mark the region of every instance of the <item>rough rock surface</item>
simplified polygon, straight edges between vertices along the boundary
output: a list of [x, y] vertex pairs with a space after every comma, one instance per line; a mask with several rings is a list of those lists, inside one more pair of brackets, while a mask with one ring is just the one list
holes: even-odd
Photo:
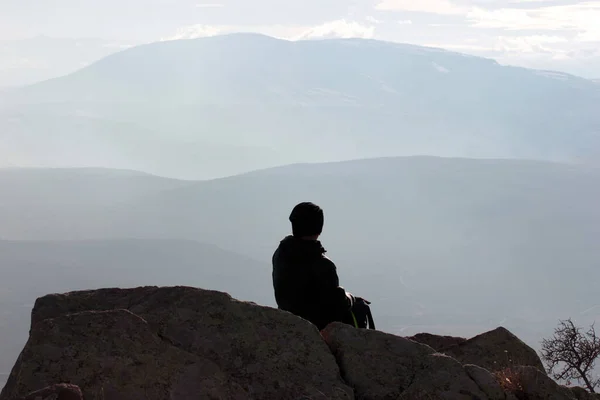
[[570, 389], [576, 400], [596, 400], [600, 399], [600, 394], [593, 394], [581, 387], [574, 387]]
[[[450, 357], [437, 353], [430, 347], [408, 339], [374, 331], [358, 330], [344, 324], [332, 324], [323, 331], [322, 335], [336, 357], [344, 378], [354, 389], [356, 398], [368, 400], [389, 399], [410, 399], [414, 400], [427, 399], [454, 399], [459, 400], [488, 399], [488, 397], [470, 377], [460, 363]], [[498, 400], [504, 400], [504, 393]]]
[[83, 395], [79, 387], [75, 385], [65, 384], [56, 384], [34, 392], [21, 399], [24, 400], [83, 400]]
[[495, 399], [518, 400], [512, 393], [507, 393], [503, 388], [498, 381], [498, 378], [490, 374], [487, 370], [475, 365], [465, 365], [464, 367], [470, 378], [474, 380], [481, 390], [487, 395], [489, 399]]
[[426, 333], [421, 333], [407, 338], [420, 343], [425, 344], [433, 348], [434, 350], [439, 351], [457, 345], [461, 344], [467, 341], [467, 339], [461, 337], [443, 336]]
[[457, 345], [441, 350], [441, 352], [450, 356], [465, 364], [474, 364], [493, 372], [498, 371], [514, 366], [531, 366], [536, 368], [545, 373], [545, 370], [539, 357], [535, 351], [506, 329], [502, 328], [498, 328], [494, 330], [477, 336]]
[[170, 288], [147, 287], [127, 290], [111, 289], [48, 296], [38, 299], [33, 312], [30, 338], [18, 360], [1, 395], [2, 400], [16, 398], [57, 382], [70, 382], [82, 387], [85, 400], [106, 399], [194, 399], [198, 398], [249, 399], [353, 399], [352, 390], [343, 383], [335, 359], [313, 325], [290, 314], [273, 309], [236, 301], [227, 294], [184, 287]]
[[102, 400], [147, 399], [151, 400], [222, 399], [292, 399], [297, 400], [340, 399], [376, 400], [383, 399], [420, 400], [592, 400], [598, 397], [579, 389], [569, 389], [558, 385], [547, 376], [536, 353], [508, 331], [500, 328], [468, 340], [423, 334], [410, 338], [404, 338], [376, 331], [356, 329], [345, 324], [332, 324], [320, 333], [312, 324], [288, 313], [235, 300], [223, 293], [183, 287], [167, 288], [148, 287], [127, 290], [109, 289], [46, 296], [37, 300], [33, 312], [30, 336], [0, 396], [0, 400]]
[[577, 398], [573, 392], [569, 389], [559, 385], [544, 373], [532, 366], [525, 366], [510, 368], [511, 381], [514, 383], [510, 385], [516, 389], [511, 392], [520, 400], [576, 400]]

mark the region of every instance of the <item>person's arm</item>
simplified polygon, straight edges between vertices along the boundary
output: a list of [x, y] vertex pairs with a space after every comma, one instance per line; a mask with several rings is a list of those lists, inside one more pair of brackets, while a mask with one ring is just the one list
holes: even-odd
[[344, 288], [339, 285], [339, 279], [337, 273], [337, 269], [334, 263], [329, 258], [324, 257], [318, 270], [319, 278], [318, 276], [320, 292], [319, 294], [324, 304], [328, 305], [329, 311], [334, 315], [334, 319], [344, 318], [347, 312], [352, 308], [354, 299], [352, 295], [346, 292]]

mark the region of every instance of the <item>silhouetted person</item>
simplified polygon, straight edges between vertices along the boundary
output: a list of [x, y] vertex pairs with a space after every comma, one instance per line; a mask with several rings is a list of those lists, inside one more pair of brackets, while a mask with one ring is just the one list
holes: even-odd
[[335, 264], [325, 256], [326, 251], [318, 239], [323, 230], [324, 218], [323, 210], [318, 206], [312, 203], [300, 203], [293, 210], [289, 218], [291, 222], [293, 235], [284, 238], [275, 252], [272, 259], [273, 267], [273, 282], [276, 301], [280, 309], [290, 312], [311, 322], [321, 330], [334, 321], [345, 322], [349, 319], [355, 298], [340, 286]]

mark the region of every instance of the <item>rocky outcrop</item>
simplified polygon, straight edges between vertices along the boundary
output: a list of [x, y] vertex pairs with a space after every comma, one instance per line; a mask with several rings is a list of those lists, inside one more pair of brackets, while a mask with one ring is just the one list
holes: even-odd
[[418, 334], [409, 338], [414, 341], [428, 345], [437, 351], [451, 356], [464, 364], [476, 364], [491, 371], [499, 371], [515, 365], [526, 366], [532, 366], [544, 372], [545, 370], [541, 361], [535, 351], [510, 332], [504, 328], [500, 327], [492, 331], [487, 332], [470, 339], [448, 336], [441, 336], [425, 333]]
[[544, 373], [545, 370], [539, 357], [534, 350], [523, 342], [509, 331], [503, 328], [499, 328], [494, 330], [480, 335], [459, 344], [444, 349], [440, 349], [441, 352], [450, 356], [465, 364], [475, 364], [490, 371], [499, 371], [514, 366], [532, 366]]
[[353, 391], [342, 381], [336, 361], [315, 327], [306, 321], [284, 312], [237, 301], [222, 293], [189, 288], [151, 288], [126, 290], [113, 289], [47, 296], [38, 300], [34, 307], [30, 337], [11, 374], [0, 399], [13, 399], [57, 382], [71, 382], [81, 387], [85, 400], [156, 399], [309, 399], [353, 399]]
[[340, 366], [344, 379], [352, 385], [355, 391], [356, 398], [367, 400], [400, 399], [454, 399], [458, 400], [487, 399], [487, 395], [468, 374], [463, 366], [457, 361], [447, 356], [437, 353], [431, 347], [403, 338], [375, 331], [358, 330], [346, 325], [334, 324], [324, 330], [323, 337], [330, 347]]
[[[80, 400], [75, 389], [80, 387], [85, 400], [166, 399], [323, 399], [490, 400], [545, 399], [592, 400], [593, 395], [559, 386], [546, 375], [534, 351], [505, 329], [500, 328], [469, 340], [422, 334], [408, 339], [376, 331], [358, 329], [339, 323], [332, 324], [320, 333], [310, 323], [285, 312], [235, 300], [223, 293], [183, 287], [167, 288], [147, 287], [127, 290], [110, 289], [46, 296], [37, 300], [33, 311], [30, 336], [0, 396], [0, 400], [34, 399], [49, 400]], [[63, 381], [78, 386], [54, 385]]]

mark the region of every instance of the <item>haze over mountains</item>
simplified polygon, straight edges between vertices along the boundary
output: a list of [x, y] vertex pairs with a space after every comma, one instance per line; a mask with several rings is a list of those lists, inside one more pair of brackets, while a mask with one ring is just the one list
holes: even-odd
[[109, 286], [188, 285], [226, 291], [239, 298], [273, 306], [270, 258], [280, 239], [289, 232], [288, 213], [300, 201], [313, 201], [324, 207], [327, 216], [323, 243], [338, 266], [342, 284], [349, 290], [372, 301], [378, 329], [406, 335], [422, 332], [469, 336], [503, 324], [536, 348], [542, 336], [550, 334], [558, 319], [573, 317], [581, 325], [598, 319], [600, 205], [600, 84], [560, 73], [501, 66], [493, 61], [430, 48], [366, 40], [284, 41], [258, 35], [240, 34], [193, 40], [156, 43], [121, 51], [67, 76], [0, 93], [0, 338], [0, 377], [13, 364], [26, 339], [32, 302], [38, 296], [53, 292]]
[[113, 42], [99, 39], [72, 39], [38, 36], [32, 38], [17, 40], [6, 40], [0, 41], [0, 88], [6, 87], [11, 88], [31, 84], [71, 73], [121, 49], [127, 47], [126, 43]]
[[311, 200], [323, 205], [327, 215], [323, 242], [338, 266], [341, 282], [347, 289], [372, 300], [379, 329], [406, 335], [424, 331], [467, 336], [502, 324], [536, 347], [560, 318], [574, 317], [578, 322], [591, 322], [598, 317], [597, 288], [600, 281], [597, 265], [600, 255], [596, 240], [600, 234], [600, 170], [590, 167], [539, 162], [412, 157], [352, 161], [318, 165], [296, 165], [203, 182], [186, 182], [111, 170], [4, 170], [0, 176], [4, 194], [0, 203], [0, 237], [10, 241], [0, 242], [0, 263], [10, 278], [2, 281], [4, 312], [2, 332], [13, 339], [1, 342], [0, 357], [8, 367], [25, 341], [32, 299], [43, 293], [95, 287], [182, 284], [228, 291], [239, 298], [273, 306], [270, 258], [280, 239], [289, 232], [288, 212], [298, 201]]
[[201, 39], [155, 43], [121, 51], [75, 73], [0, 96], [0, 157], [3, 166], [76, 167], [103, 167], [140, 170], [159, 175], [193, 179], [221, 177], [245, 171], [297, 162], [318, 162], [370, 157], [424, 154], [440, 156], [526, 158], [584, 162], [595, 161], [600, 146], [599, 127], [600, 86], [570, 75], [501, 66], [494, 61], [423, 47], [359, 39], [290, 42], [253, 34], [235, 34]]

